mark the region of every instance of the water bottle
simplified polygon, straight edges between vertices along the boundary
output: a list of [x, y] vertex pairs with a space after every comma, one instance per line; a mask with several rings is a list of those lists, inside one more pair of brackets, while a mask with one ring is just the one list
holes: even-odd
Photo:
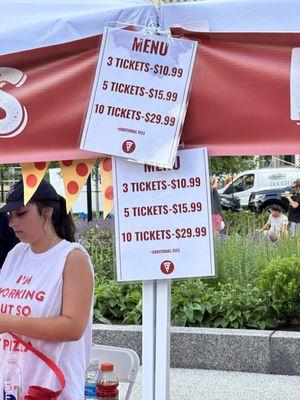
[[89, 366], [86, 371], [85, 376], [85, 384], [84, 399], [92, 400], [97, 400], [96, 393], [96, 385], [98, 373], [98, 365], [99, 363], [97, 359], [92, 359]]
[[3, 400], [22, 400], [22, 376], [21, 369], [17, 362], [17, 354], [11, 351], [8, 355], [7, 362], [3, 370]]
[[119, 400], [119, 393], [118, 386], [119, 384], [118, 379], [114, 371], [114, 365], [110, 363], [106, 363], [101, 365], [101, 374], [98, 375], [97, 386], [97, 400]]

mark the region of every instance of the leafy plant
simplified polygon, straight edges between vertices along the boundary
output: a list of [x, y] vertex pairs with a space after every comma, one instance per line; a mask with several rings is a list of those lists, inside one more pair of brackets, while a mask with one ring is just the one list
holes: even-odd
[[246, 328], [259, 329], [274, 328], [277, 324], [277, 314], [276, 310], [271, 303], [266, 300], [266, 298], [258, 288], [254, 288], [250, 285], [244, 287], [234, 281], [223, 284], [219, 283], [217, 289], [210, 286], [200, 280], [196, 281], [186, 281], [173, 286], [172, 307], [172, 321], [174, 325], [189, 326], [200, 326], [220, 328]]
[[278, 257], [270, 261], [257, 280], [258, 286], [267, 294], [269, 301], [273, 303], [274, 307], [278, 310], [279, 318], [287, 323], [289, 323], [292, 318], [300, 312], [300, 257], [293, 256], [282, 258]]
[[121, 322], [127, 324], [140, 324], [142, 319], [141, 285], [137, 284], [120, 284], [113, 280], [102, 279], [98, 279], [95, 284], [94, 307], [94, 317], [95, 321], [105, 323]]

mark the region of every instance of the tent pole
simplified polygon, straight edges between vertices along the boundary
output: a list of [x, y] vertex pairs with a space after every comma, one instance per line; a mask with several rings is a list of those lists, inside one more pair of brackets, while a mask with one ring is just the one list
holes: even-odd
[[90, 174], [87, 180], [87, 209], [88, 221], [91, 221], [93, 217], [92, 212], [92, 204], [91, 187], [91, 174]]

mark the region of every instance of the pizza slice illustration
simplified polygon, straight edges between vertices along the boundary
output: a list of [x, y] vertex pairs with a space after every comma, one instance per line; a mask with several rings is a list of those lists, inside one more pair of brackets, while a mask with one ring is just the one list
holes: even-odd
[[67, 212], [70, 211], [74, 202], [77, 198], [79, 194], [91, 171], [96, 159], [89, 159], [87, 160], [68, 160], [60, 161], [60, 165], [63, 179], [64, 183], [66, 203], [67, 207]]
[[112, 209], [114, 204], [113, 199], [113, 193], [112, 170], [112, 163], [111, 158], [103, 158], [105, 159], [101, 159], [100, 165], [101, 181], [101, 189], [103, 208], [103, 219], [107, 218], [106, 217]]
[[44, 176], [48, 168], [49, 162], [32, 162], [28, 163], [21, 163], [22, 174], [24, 187], [24, 205], [26, 205], [29, 201], [35, 192]]

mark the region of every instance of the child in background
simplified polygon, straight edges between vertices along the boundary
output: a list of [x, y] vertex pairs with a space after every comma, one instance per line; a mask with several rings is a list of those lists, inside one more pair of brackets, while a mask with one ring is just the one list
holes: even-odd
[[287, 228], [288, 224], [288, 218], [282, 212], [281, 208], [277, 205], [273, 205], [270, 209], [270, 215], [267, 222], [264, 225], [262, 229], [264, 236], [264, 237], [269, 239], [273, 242], [275, 242], [281, 238], [282, 236], [287, 237], [288, 237], [288, 232]]

